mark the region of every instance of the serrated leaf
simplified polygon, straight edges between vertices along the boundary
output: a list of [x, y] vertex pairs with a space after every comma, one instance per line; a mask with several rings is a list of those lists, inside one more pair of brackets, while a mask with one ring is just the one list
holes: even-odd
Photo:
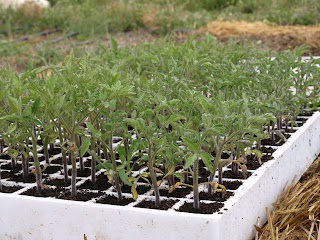
[[86, 125], [89, 130], [91, 133], [95, 133], [95, 129], [93, 125], [89, 122], [87, 122]]
[[114, 51], [117, 51], [118, 49], [118, 44], [116, 40], [112, 37], [110, 37], [112, 47]]
[[118, 152], [120, 160], [123, 162], [125, 161], [125, 151], [124, 147], [119, 145], [117, 148], [117, 152]]
[[194, 153], [198, 153], [199, 151], [199, 147], [192, 141], [184, 137], [182, 137], [182, 139], [186, 146]]
[[119, 171], [118, 169], [118, 173], [120, 178], [123, 182], [124, 183], [129, 186], [132, 186], [132, 182], [131, 184], [132, 181], [129, 181], [128, 175], [126, 173], [124, 169], [120, 169]]
[[16, 112], [20, 113], [18, 112], [20, 112], [18, 101], [18, 100], [10, 96], [8, 96], [9, 104], [10, 108]]
[[19, 121], [20, 120], [19, 116], [18, 116], [14, 114], [10, 115], [7, 115], [0, 118], [0, 120], [4, 120], [13, 121], [14, 122], [15, 121]]
[[191, 166], [198, 157], [195, 153], [194, 155], [191, 155], [191, 156], [187, 158], [184, 168], [187, 169]]
[[124, 165], [120, 165], [118, 166], [117, 166], [116, 170], [119, 170], [117, 171], [124, 169]]
[[211, 161], [213, 158], [213, 156], [208, 153], [205, 152], [200, 154], [201, 158], [205, 165], [212, 174], [213, 172], [213, 166]]
[[34, 102], [32, 106], [31, 111], [34, 115], [38, 112], [40, 106], [41, 100], [39, 96]]
[[90, 145], [90, 140], [89, 138], [85, 138], [85, 139], [82, 144], [81, 147], [80, 156], [83, 157], [88, 150]]
[[175, 173], [175, 176], [181, 180], [182, 181], [184, 181], [184, 174], [179, 173]]
[[8, 153], [12, 159], [13, 157], [14, 159], [18, 157], [18, 151], [14, 149], [10, 149], [9, 148]]
[[130, 125], [134, 128], [136, 128], [137, 124], [137, 121], [134, 119], [129, 118], [125, 120], [126, 123]]
[[18, 125], [14, 123], [12, 124], [8, 127], [7, 133], [8, 132], [10, 134], [14, 132], [16, 130], [17, 126]]
[[185, 117], [181, 115], [180, 115], [176, 114], [178, 115], [171, 115], [168, 120], [170, 122], [176, 122], [176, 121], [185, 119]]

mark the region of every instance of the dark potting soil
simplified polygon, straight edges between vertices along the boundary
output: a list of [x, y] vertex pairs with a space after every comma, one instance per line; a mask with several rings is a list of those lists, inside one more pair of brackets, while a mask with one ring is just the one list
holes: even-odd
[[[67, 187], [71, 186], [71, 182], [70, 178], [66, 183], [64, 180], [65, 179], [51, 179], [47, 180], [43, 180], [45, 181], [43, 183], [47, 185], [50, 185], [58, 187]], [[78, 181], [77, 179], [76, 182]]]
[[247, 163], [245, 164], [248, 170], [254, 170], [260, 167], [261, 166], [259, 162], [257, 161], [251, 160], [247, 160]]
[[8, 180], [17, 182], [30, 183], [35, 183], [36, 179], [34, 174], [30, 173], [28, 177], [24, 178], [23, 179], [23, 175], [21, 173], [19, 174], [10, 175], [10, 178]]
[[99, 191], [98, 193], [94, 192], [86, 191], [78, 191], [76, 197], [72, 197], [71, 194], [70, 190], [66, 190], [68, 191], [60, 191], [59, 195], [58, 196], [54, 196], [57, 198], [67, 200], [84, 201], [88, 201], [92, 199], [93, 198], [97, 198], [103, 195], [103, 193]]
[[[82, 170], [81, 172], [80, 169], [77, 169], [77, 177], [87, 177], [91, 175], [91, 169], [89, 168], [84, 168], [83, 172]], [[69, 169], [68, 171], [68, 175], [71, 176], [72, 174], [72, 169]], [[62, 172], [59, 174], [63, 175], [63, 172]]]
[[298, 115], [302, 117], [305, 116], [312, 116], [315, 111], [304, 111], [306, 112], [302, 112], [301, 114]]
[[[261, 166], [258, 161], [257, 158], [253, 155], [248, 155], [247, 157], [247, 161], [246, 165], [248, 169], [253, 170], [254, 170]], [[270, 161], [269, 160], [273, 159], [273, 155], [272, 157], [270, 152], [269, 155], [263, 155], [261, 159], [262, 164], [264, 162]], [[253, 162], [255, 163], [250, 163]]]
[[62, 164], [62, 158], [61, 157], [50, 161], [51, 164]]
[[210, 174], [210, 171], [209, 171], [204, 168], [199, 168], [198, 172], [199, 176], [204, 178], [208, 178]]
[[8, 171], [1, 171], [1, 179], [6, 179], [11, 177], [13, 173], [11, 173]]
[[[236, 174], [230, 170], [226, 171], [224, 171], [222, 175], [224, 179], [225, 178], [238, 179], [245, 179], [241, 172], [238, 173], [240, 174]], [[253, 174], [249, 172], [248, 172], [247, 174], [247, 178], [248, 178]]]
[[53, 156], [61, 153], [61, 148], [57, 147], [52, 149], [49, 148], [48, 153], [49, 151], [49, 157], [52, 157]]
[[[44, 160], [46, 158], [44, 156], [40, 156], [39, 158], [38, 156], [38, 161], [40, 162]], [[29, 160], [29, 162], [34, 162], [34, 161], [33, 157], [30, 157]]]
[[[141, 195], [147, 192], [151, 189], [151, 187], [146, 185], [137, 185], [136, 190], [139, 196], [140, 195]], [[131, 188], [133, 187], [126, 185], [125, 185], [121, 187], [122, 192], [125, 193], [131, 193]], [[115, 191], [115, 189], [112, 190]]]
[[191, 189], [190, 188], [182, 187], [178, 187], [180, 188], [176, 188], [172, 191], [174, 192], [169, 193], [169, 190], [163, 189], [159, 189], [160, 195], [161, 196], [171, 197], [182, 198], [186, 196], [186, 195], [190, 193]]
[[62, 170], [62, 166], [49, 166], [42, 172], [48, 174], [52, 174], [57, 172], [61, 170]]
[[298, 130], [292, 129], [289, 127], [287, 131], [286, 129], [286, 133], [293, 133], [297, 131]]
[[194, 209], [193, 204], [194, 203], [185, 203], [176, 211], [185, 212], [193, 213], [206, 214], [211, 214], [215, 212], [218, 212], [220, 208], [221, 208], [225, 205], [222, 203], [216, 202], [214, 203], [210, 203], [208, 204], [204, 203], [200, 203], [200, 209]]
[[86, 159], [88, 160], [84, 161], [84, 166], [87, 167], [91, 167], [91, 159]]
[[124, 196], [122, 200], [118, 200], [118, 198], [114, 196], [108, 195], [105, 196], [102, 196], [104, 197], [98, 199], [98, 200], [95, 201], [98, 203], [104, 204], [108, 204], [115, 205], [124, 206], [132, 202], [134, 202], [135, 201], [131, 198], [125, 198]]
[[101, 190], [106, 190], [112, 186], [108, 181], [107, 177], [105, 178], [97, 177], [96, 179], [96, 183], [92, 183], [91, 180], [87, 180], [82, 184], [77, 188], [82, 189]]
[[12, 158], [7, 154], [3, 155], [0, 157], [0, 158], [5, 160], [9, 160]]
[[305, 122], [309, 119], [308, 118], [298, 117], [294, 120], [297, 121]]
[[160, 206], [158, 207], [155, 206], [155, 201], [145, 200], [134, 206], [134, 207], [145, 208], [152, 209], [163, 210], [167, 210], [173, 206], [178, 200], [169, 199], [171, 200], [161, 200]]
[[234, 190], [238, 189], [242, 184], [242, 182], [238, 180], [234, 181], [223, 181], [223, 184], [227, 189]]
[[221, 192], [217, 192], [212, 195], [211, 195], [206, 192], [200, 192], [199, 194], [200, 200], [208, 200], [212, 201], [223, 202], [227, 200], [229, 198], [234, 195], [234, 193], [229, 191], [228, 190], [224, 197], [223, 198]]
[[271, 154], [276, 151], [276, 149], [271, 148], [273, 147], [268, 147], [262, 146], [260, 149], [260, 151], [264, 153], [272, 155]]
[[7, 164], [3, 165], [2, 164], [1, 169], [9, 170], [13, 173], [16, 173], [20, 171], [21, 169], [22, 171], [22, 167], [21, 164], [17, 164], [13, 167], [11, 167], [11, 163], [9, 163]]
[[2, 193], [12, 193], [17, 191], [23, 188], [24, 187], [18, 186], [6, 186], [2, 185], [2, 191], [0, 191]]
[[39, 193], [36, 191], [36, 187], [33, 187], [22, 193], [21, 195], [25, 195], [39, 197], [55, 197], [59, 196], [59, 194], [62, 189], [60, 188], [54, 188], [42, 189]]
[[[261, 145], [266, 145], [277, 146], [281, 146], [284, 142], [283, 138], [282, 140], [278, 135], [275, 135], [275, 139], [274, 141], [270, 139], [272, 138], [262, 140], [261, 143]], [[289, 139], [291, 135], [289, 134], [284, 134], [285, 138], [288, 139]]]

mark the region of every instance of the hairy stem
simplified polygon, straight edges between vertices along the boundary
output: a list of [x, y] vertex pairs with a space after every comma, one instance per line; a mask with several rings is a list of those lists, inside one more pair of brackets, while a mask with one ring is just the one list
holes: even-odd
[[49, 138], [47, 137], [45, 137], [44, 144], [44, 149], [45, 161], [48, 165], [49, 163], [49, 155], [48, 148]]
[[194, 201], [193, 205], [194, 209], [200, 209], [200, 205], [198, 183], [198, 170], [199, 158], [196, 159], [193, 165], [193, 195]]
[[33, 150], [32, 148], [35, 170], [36, 179], [37, 187], [36, 185], [37, 193], [39, 193], [41, 192], [41, 184], [42, 186], [41, 180], [42, 182], [41, 172], [40, 163], [38, 159], [37, 146], [36, 132], [34, 132], [35, 136], [32, 138], [32, 142]]
[[117, 170], [117, 166], [115, 156], [115, 154], [113, 150], [113, 143], [112, 138], [113, 140], [112, 133], [111, 135], [109, 145], [111, 157], [112, 162], [113, 174], [113, 178], [115, 183], [115, 187], [118, 195], [118, 200], [122, 200], [123, 198], [120, 183], [119, 176]]
[[159, 207], [161, 203], [160, 198], [159, 188], [157, 184], [156, 174], [155, 173], [153, 165], [152, 150], [152, 146], [150, 140], [148, 140], [148, 165], [151, 179], [154, 190], [155, 198], [155, 206], [158, 207]]
[[77, 175], [76, 160], [75, 152], [76, 148], [75, 137], [74, 130], [71, 134], [71, 140], [72, 146], [70, 148], [70, 153], [72, 166], [72, 170], [71, 187], [71, 193], [72, 197], [76, 197], [77, 193], [76, 186], [76, 177]]
[[58, 129], [60, 144], [62, 156], [63, 167], [64, 173], [64, 181], [67, 182], [68, 180], [68, 171], [67, 167], [68, 163], [67, 162], [67, 158], [66, 154], [67, 154], [64, 148], [61, 146], [64, 140], [62, 132], [61, 124], [59, 123]]
[[96, 149], [95, 140], [92, 136], [91, 141], [91, 180], [94, 185], [96, 181]]
[[82, 144], [82, 137], [80, 136], [78, 137], [76, 137], [76, 144], [79, 150], [78, 155], [79, 153], [79, 159], [80, 171], [83, 171], [84, 170], [84, 166], [83, 159], [80, 154], [80, 148]]

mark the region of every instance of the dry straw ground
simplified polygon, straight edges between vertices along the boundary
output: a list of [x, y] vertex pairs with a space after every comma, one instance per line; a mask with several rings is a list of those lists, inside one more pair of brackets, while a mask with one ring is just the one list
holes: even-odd
[[256, 41], [260, 41], [270, 47], [271, 50], [278, 51], [288, 49], [292, 49], [303, 44], [309, 45], [311, 48], [311, 52], [315, 55], [320, 55], [320, 25], [306, 26], [301, 26], [297, 25], [293, 26], [285, 25], [279, 25], [262, 22], [228, 21], [214, 21], [207, 24], [207, 26], [200, 29], [201, 33], [207, 32], [221, 39], [227, 39], [231, 37], [236, 38], [243, 38]]
[[276, 203], [273, 204], [274, 208], [273, 213], [270, 213], [269, 209], [266, 209], [268, 218], [267, 224], [262, 229], [256, 226], [257, 232], [256, 240], [295, 240], [299, 239], [308, 240], [320, 240], [320, 155], [318, 158], [311, 166], [297, 184], [291, 183], [288, 187], [284, 189]]

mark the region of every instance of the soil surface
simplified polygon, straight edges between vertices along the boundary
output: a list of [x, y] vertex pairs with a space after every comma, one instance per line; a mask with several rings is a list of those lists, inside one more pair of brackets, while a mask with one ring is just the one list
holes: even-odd
[[106, 204], [116, 205], [123, 206], [127, 205], [132, 202], [134, 202], [135, 201], [131, 198], [125, 198], [125, 196], [122, 200], [118, 200], [118, 198], [114, 196], [102, 196], [104, 197], [97, 199], [99, 200], [96, 200], [97, 203]]
[[2, 193], [12, 193], [17, 191], [23, 188], [24, 187], [18, 186], [2, 186], [2, 191], [0, 191]]
[[204, 203], [200, 203], [200, 209], [198, 210], [194, 209], [193, 204], [194, 203], [186, 203], [180, 207], [178, 211], [183, 212], [195, 213], [206, 214], [211, 214], [219, 211], [219, 209], [223, 207], [223, 203], [218, 203], [212, 203], [208, 204]]
[[150, 209], [167, 210], [173, 206], [178, 200], [174, 200], [170, 199], [172, 200], [162, 200], [160, 205], [159, 207], [155, 206], [155, 201], [145, 200], [134, 206], [135, 207], [146, 208]]

